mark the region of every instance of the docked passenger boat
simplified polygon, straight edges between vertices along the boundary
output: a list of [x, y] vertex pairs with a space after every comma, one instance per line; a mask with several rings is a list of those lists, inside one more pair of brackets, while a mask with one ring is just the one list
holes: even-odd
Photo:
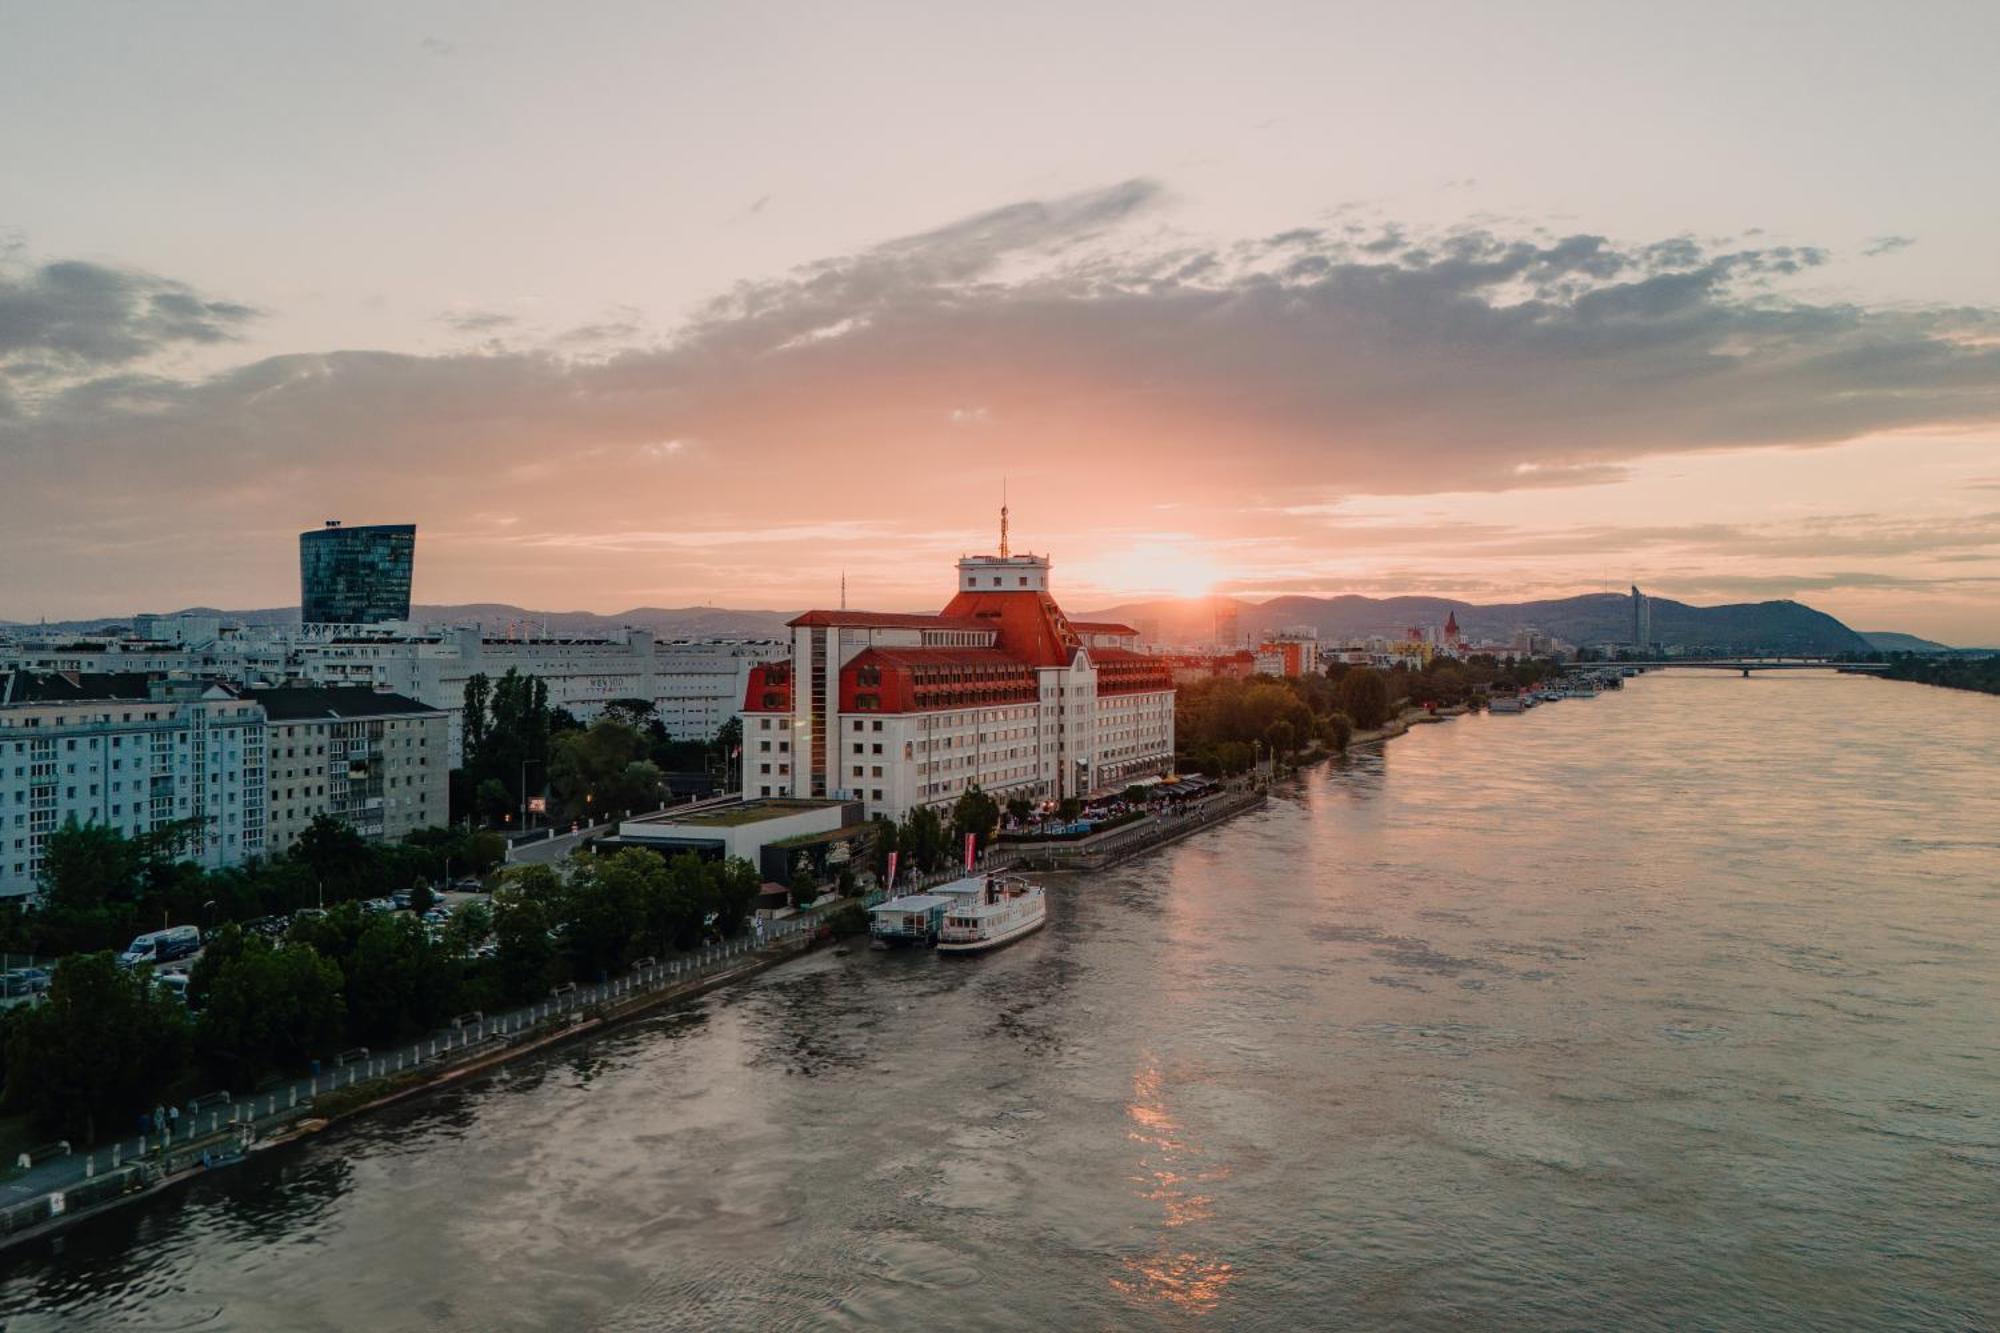
[[[970, 897], [955, 895], [952, 906], [946, 911], [936, 940], [939, 953], [970, 954], [996, 948], [1039, 929], [1046, 921], [1046, 902], [1043, 888], [1017, 876], [987, 875], [978, 884], [978, 891]], [[956, 888], [968, 881], [960, 881], [947, 888]]]
[[1500, 694], [1492, 696], [1488, 705], [1490, 713], [1519, 713], [1525, 711], [1529, 704], [1521, 695]]
[[872, 943], [878, 947], [891, 948], [915, 945], [928, 946], [936, 942], [946, 910], [962, 899], [941, 893], [917, 893], [889, 899], [870, 909], [870, 932]]

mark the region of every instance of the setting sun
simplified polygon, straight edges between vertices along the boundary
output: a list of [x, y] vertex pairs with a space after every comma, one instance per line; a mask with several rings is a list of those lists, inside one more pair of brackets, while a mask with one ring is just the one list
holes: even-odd
[[1229, 575], [1218, 562], [1186, 542], [1163, 539], [1141, 540], [1098, 558], [1079, 562], [1073, 579], [1088, 588], [1119, 597], [1200, 597], [1208, 594]]

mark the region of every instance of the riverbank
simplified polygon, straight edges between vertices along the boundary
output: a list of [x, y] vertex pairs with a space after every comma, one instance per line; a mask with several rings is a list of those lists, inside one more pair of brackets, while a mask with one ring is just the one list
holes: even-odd
[[170, 1134], [149, 1149], [143, 1139], [130, 1159], [112, 1144], [106, 1169], [97, 1169], [103, 1148], [83, 1156], [72, 1181], [0, 1211], [0, 1263], [10, 1253], [116, 1208], [151, 1198], [255, 1154], [285, 1148], [371, 1112], [434, 1093], [505, 1064], [636, 1021], [661, 1008], [729, 986], [813, 950], [815, 917], [790, 933], [754, 947], [747, 942], [714, 951], [712, 971], [679, 962], [655, 964], [590, 988], [570, 988], [519, 1013], [461, 1026], [452, 1035], [418, 1040], [408, 1051], [368, 1060], [328, 1074], [326, 1090], [299, 1101], [294, 1086], [281, 1108], [279, 1094], [258, 1094], [230, 1103], [228, 1120], [213, 1112], [206, 1133], [190, 1127], [189, 1136], [176, 1142]]

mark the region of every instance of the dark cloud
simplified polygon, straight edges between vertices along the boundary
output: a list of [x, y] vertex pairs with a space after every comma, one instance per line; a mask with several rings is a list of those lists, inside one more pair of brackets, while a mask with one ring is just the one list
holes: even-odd
[[[1068, 197], [1020, 203], [724, 292], [657, 345], [622, 313], [541, 345], [427, 356], [337, 350], [269, 358], [197, 381], [138, 373], [132, 363], [160, 346], [225, 338], [250, 311], [201, 299], [180, 285], [88, 265], [52, 265], [0, 288], [0, 355], [100, 372], [10, 400], [0, 363], [0, 447], [21, 482], [0, 495], [0, 527], [62, 521], [24, 497], [72, 491], [111, 524], [160, 513], [164, 491], [186, 506], [239, 503], [242, 477], [310, 517], [329, 504], [364, 508], [387, 492], [430, 513], [531, 505], [554, 529], [669, 501], [754, 512], [787, 480], [809, 478], [812, 505], [928, 513], [941, 478], [996, 471], [1057, 476], [1077, 494], [1115, 493], [1133, 507], [1202, 495], [1213, 504], [1245, 503], [1276, 486], [1304, 493], [1415, 493], [1578, 485], [1607, 480], [1641, 455], [1750, 446], [1816, 447], [1899, 428], [1986, 425], [2000, 419], [2000, 319], [1991, 310], [1880, 308], [1789, 297], [1786, 282], [1825, 259], [1812, 247], [1550, 235], [1495, 225], [1428, 232], [1397, 224], [1293, 230], [1231, 246], [1190, 246], [1149, 221], [1166, 196], [1156, 182], [1137, 180]], [[700, 441], [628, 486], [585, 470], [678, 440]], [[475, 311], [453, 317], [462, 332], [493, 332], [506, 317]], [[216, 523], [187, 509], [190, 531]]]
[[439, 321], [455, 331], [470, 334], [483, 334], [492, 333], [515, 326], [518, 322], [516, 317], [498, 312], [482, 310], [449, 311], [437, 317]]
[[136, 271], [79, 261], [47, 263], [12, 274], [0, 270], [0, 375], [27, 381], [90, 373], [135, 362], [178, 345], [219, 343], [233, 339], [257, 312], [248, 306], [203, 298], [183, 284]]
[[1915, 244], [1915, 238], [1901, 235], [1885, 235], [1870, 238], [1862, 252], [1866, 256], [1872, 257], [1896, 252]]

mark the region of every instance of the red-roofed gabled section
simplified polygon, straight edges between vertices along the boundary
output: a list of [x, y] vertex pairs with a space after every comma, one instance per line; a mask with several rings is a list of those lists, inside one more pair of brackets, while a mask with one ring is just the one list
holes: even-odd
[[842, 713], [893, 713], [1031, 703], [1039, 698], [1039, 678], [1033, 666], [1000, 649], [946, 648], [869, 648], [850, 661], [840, 674], [840, 709]]
[[1036, 667], [1066, 667], [1084, 645], [1055, 602], [1045, 591], [990, 591], [960, 591], [944, 609], [942, 616], [960, 621], [969, 620], [997, 632], [997, 647]]
[[1078, 633], [1084, 635], [1100, 635], [1137, 638], [1140, 632], [1131, 626], [1118, 622], [1103, 622], [1071, 621], [1071, 627]]
[[1097, 673], [1097, 691], [1098, 695], [1160, 691], [1172, 691], [1175, 687], [1171, 668], [1165, 659], [1120, 648], [1092, 648], [1089, 654]]
[[789, 713], [792, 708], [792, 669], [789, 661], [773, 661], [753, 665], [749, 672], [743, 711], [750, 712]]

